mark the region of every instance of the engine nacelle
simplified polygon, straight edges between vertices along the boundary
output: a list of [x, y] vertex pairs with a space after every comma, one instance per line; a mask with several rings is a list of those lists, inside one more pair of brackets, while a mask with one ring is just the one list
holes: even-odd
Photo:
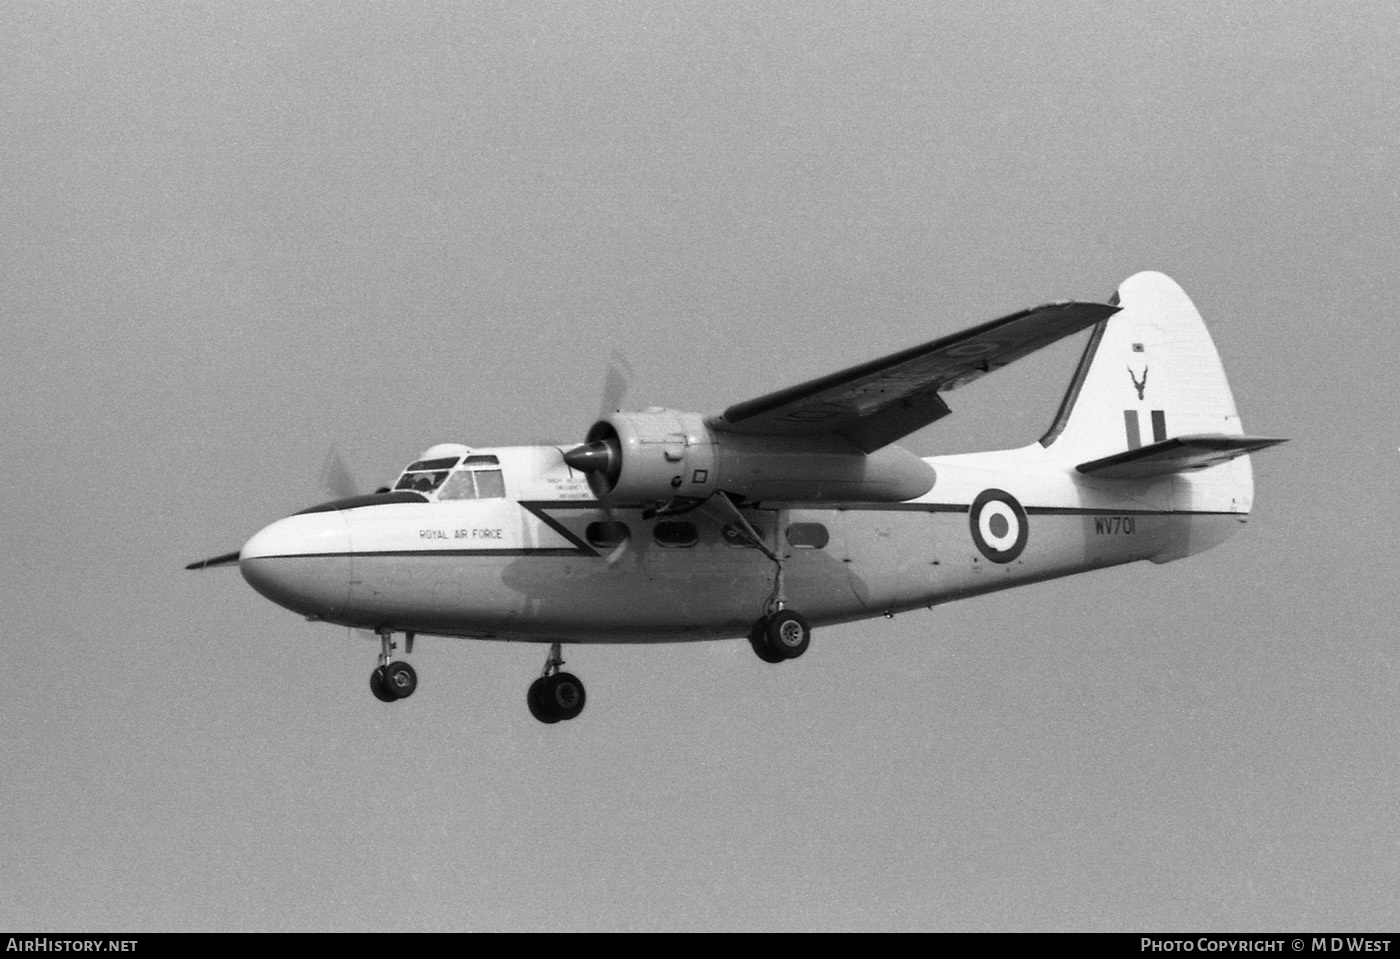
[[678, 499], [703, 500], [718, 490], [714, 437], [700, 414], [666, 410], [650, 410], [642, 412], [615, 413], [594, 424], [587, 435], [588, 447], [607, 449], [608, 460], [604, 468], [588, 470], [590, 486], [597, 497], [619, 504], [663, 504]]
[[588, 474], [591, 489], [598, 498], [618, 506], [657, 506], [675, 502], [700, 501], [721, 490], [748, 501], [818, 502], [899, 502], [916, 498], [933, 488], [935, 471], [911, 452], [894, 445], [866, 454], [842, 437], [826, 435], [781, 437], [747, 435], [712, 429], [701, 414], [655, 409], [641, 412], [615, 413], [594, 424], [585, 445], [565, 454], [567, 464]]
[[749, 500], [813, 503], [854, 502], [904, 502], [924, 495], [933, 487], [937, 477], [934, 469], [910, 451], [893, 444], [867, 454], [842, 437], [828, 435], [780, 437], [719, 433], [719, 468], [721, 489]]

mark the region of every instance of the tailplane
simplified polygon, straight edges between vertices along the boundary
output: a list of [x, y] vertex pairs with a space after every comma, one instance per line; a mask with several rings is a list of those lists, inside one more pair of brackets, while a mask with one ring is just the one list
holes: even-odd
[[1120, 479], [1141, 479], [1202, 469], [1227, 462], [1237, 457], [1281, 443], [1283, 439], [1216, 434], [1177, 437], [1079, 464], [1076, 468], [1079, 473], [1099, 478]]

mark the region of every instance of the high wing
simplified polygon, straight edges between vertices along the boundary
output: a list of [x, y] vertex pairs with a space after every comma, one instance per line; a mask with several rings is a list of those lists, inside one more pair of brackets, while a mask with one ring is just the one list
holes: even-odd
[[729, 407], [706, 422], [716, 430], [747, 435], [786, 436], [833, 434], [848, 439], [865, 452], [873, 452], [951, 412], [939, 395], [1108, 318], [1120, 308], [1106, 303], [1061, 302], [1025, 310], [918, 346]]

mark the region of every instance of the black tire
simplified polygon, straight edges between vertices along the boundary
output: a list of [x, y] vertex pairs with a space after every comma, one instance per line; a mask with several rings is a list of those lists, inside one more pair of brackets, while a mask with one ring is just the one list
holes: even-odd
[[769, 650], [765, 632], [768, 621], [767, 617], [763, 617], [755, 624], [748, 637], [748, 641], [755, 654], [765, 663], [774, 664], [779, 664], [785, 661], [784, 657], [776, 655]]
[[568, 673], [560, 672], [547, 679], [542, 689], [541, 697], [550, 713], [560, 721], [567, 721], [576, 718], [583, 710], [586, 700], [586, 692], [582, 683], [576, 676]]
[[382, 702], [388, 703], [397, 701], [397, 697], [391, 694], [385, 685], [384, 678], [384, 667], [378, 667], [371, 673], [370, 682], [370, 688], [374, 696]]
[[767, 650], [772, 655], [785, 659], [796, 659], [806, 651], [810, 643], [811, 629], [804, 617], [790, 610], [782, 610], [769, 617], [764, 629], [764, 637]]
[[390, 662], [384, 669], [383, 681], [387, 693], [395, 699], [406, 699], [415, 692], [418, 684], [418, 678], [415, 670], [409, 663], [401, 661]]
[[527, 705], [533, 717], [542, 723], [551, 724], [559, 722], [559, 717], [554, 715], [544, 697], [544, 688], [547, 681], [545, 677], [539, 677], [531, 684], [527, 692]]

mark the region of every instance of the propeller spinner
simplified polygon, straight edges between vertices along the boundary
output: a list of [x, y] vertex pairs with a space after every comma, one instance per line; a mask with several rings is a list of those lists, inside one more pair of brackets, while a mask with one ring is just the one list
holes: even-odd
[[587, 475], [590, 487], [596, 495], [601, 498], [614, 487], [620, 474], [621, 464], [621, 451], [616, 435], [607, 438], [593, 440], [563, 453], [564, 462], [571, 468]]

